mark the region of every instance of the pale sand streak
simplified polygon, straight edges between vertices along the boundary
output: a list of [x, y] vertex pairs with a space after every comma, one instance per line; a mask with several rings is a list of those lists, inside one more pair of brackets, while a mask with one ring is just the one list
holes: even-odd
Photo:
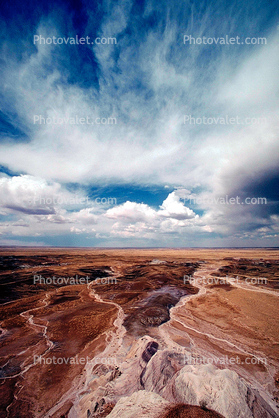
[[[204, 295], [209, 292], [198, 280], [195, 286], [199, 288], [199, 292], [197, 294], [183, 297], [177, 305], [170, 310], [170, 321], [160, 326], [159, 331], [161, 338], [165, 341], [166, 345], [170, 346], [187, 355], [189, 355], [189, 351], [183, 347], [183, 348], [173, 341], [168, 331], [172, 326], [172, 320], [178, 322], [185, 328], [193, 331], [198, 334], [203, 335], [215, 341], [223, 342], [245, 354], [246, 354], [261, 360], [255, 353], [252, 353], [240, 347], [236, 344], [225, 339], [216, 337], [209, 333], [203, 332], [186, 324], [180, 320], [179, 316], [175, 313], [182, 307], [186, 305], [191, 300]], [[248, 380], [251, 385], [253, 381], [253, 386], [258, 389], [263, 397], [270, 405], [274, 407], [271, 397], [266, 392], [266, 387], [269, 383], [263, 386], [260, 385], [258, 381], [251, 376]], [[198, 269], [194, 274], [193, 278], [213, 277], [209, 275], [219, 268], [212, 264], [205, 268]], [[274, 296], [278, 296], [278, 292], [271, 291], [263, 289], [253, 288], [253, 286], [245, 284], [239, 284], [236, 287], [242, 288], [243, 290], [271, 294]], [[265, 365], [268, 374], [270, 378], [270, 383], [273, 383], [273, 376], [271, 370], [274, 370], [273, 366], [269, 365]], [[185, 333], [190, 340], [193, 346], [195, 346], [193, 339], [185, 330]], [[233, 281], [232, 285], [236, 285]]]
[[[106, 339], [111, 338], [109, 344], [101, 354], [98, 354], [97, 358], [109, 358], [113, 355], [117, 356], [117, 352], [120, 352], [120, 356], [123, 356], [122, 349], [122, 344], [125, 333], [126, 335], [126, 330], [123, 325], [124, 317], [124, 311], [119, 305], [114, 302], [108, 301], [104, 301], [92, 288], [92, 282], [87, 285], [90, 296], [101, 303], [114, 305], [118, 310], [117, 317], [114, 322], [115, 330], [111, 331], [107, 331], [99, 337], [105, 336]], [[88, 389], [88, 386], [92, 377], [92, 370], [94, 366], [94, 356], [92, 359], [93, 364], [86, 363], [84, 372], [74, 382], [72, 386], [61, 398], [54, 407], [51, 408], [44, 417], [49, 418], [61, 408], [66, 401], [71, 400], [73, 403], [73, 410], [78, 404], [81, 396], [81, 392], [85, 393]], [[116, 274], [110, 277], [116, 278], [120, 276]]]

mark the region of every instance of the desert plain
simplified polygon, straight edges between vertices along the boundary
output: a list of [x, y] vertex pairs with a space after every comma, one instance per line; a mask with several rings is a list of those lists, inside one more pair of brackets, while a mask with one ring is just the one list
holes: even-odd
[[[278, 417], [279, 385], [279, 249], [145, 249], [5, 248], [0, 250], [0, 282], [1, 294], [0, 317], [0, 382], [1, 388], [0, 417], [151, 417]], [[59, 284], [53, 278], [61, 278]]]

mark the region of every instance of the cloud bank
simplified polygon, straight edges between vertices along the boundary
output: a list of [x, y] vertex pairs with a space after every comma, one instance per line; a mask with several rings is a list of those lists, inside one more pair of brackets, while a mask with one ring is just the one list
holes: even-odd
[[[43, 4], [25, 14], [11, 16], [4, 6], [3, 19], [10, 24], [4, 26], [4, 39], [1, 50], [2, 70], [0, 161], [2, 172], [0, 182], [2, 243], [13, 239], [34, 242], [34, 237], [46, 244], [68, 245], [213, 246], [274, 246], [278, 245], [279, 105], [278, 100], [279, 52], [278, 11], [272, 1], [270, 5], [217, 2], [195, 5], [191, 2], [160, 3], [149, 1], [143, 4], [127, 1], [109, 3], [105, 1], [100, 5], [83, 2], [81, 7], [72, 8], [60, 2], [51, 11]], [[112, 192], [120, 185], [143, 187], [169, 187], [169, 195], [158, 204], [126, 200], [112, 206], [87, 204], [69, 205], [70, 198], [84, 198], [91, 187], [107, 188]], [[115, 37], [118, 44], [68, 45], [32, 44], [35, 33], [44, 36], [84, 36]], [[215, 37], [221, 36], [266, 37], [266, 43], [254, 45], [225, 45], [183, 44], [183, 35]], [[267, 204], [220, 204], [217, 199], [223, 196], [238, 197], [242, 202], [248, 197], [266, 197]], [[95, 123], [47, 123], [42, 121], [88, 118]], [[237, 118], [238, 123], [211, 123], [213, 118]], [[17, 27], [19, 18], [23, 33], [15, 40], [12, 29]], [[199, 203], [189, 204], [188, 196], [199, 197]], [[40, 115], [42, 123], [35, 122], [35, 115]], [[113, 118], [117, 123], [109, 124], [108, 119]], [[103, 119], [103, 124], [96, 123], [97, 118]]]

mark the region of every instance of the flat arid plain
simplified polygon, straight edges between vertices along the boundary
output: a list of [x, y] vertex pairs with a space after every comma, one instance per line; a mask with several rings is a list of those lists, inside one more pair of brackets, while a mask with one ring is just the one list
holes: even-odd
[[0, 316], [1, 396], [0, 417], [122, 417], [230, 417], [277, 417], [279, 396], [279, 304], [279, 249], [78, 249], [56, 248], [2, 248], [0, 252], [0, 274], [1, 296]]

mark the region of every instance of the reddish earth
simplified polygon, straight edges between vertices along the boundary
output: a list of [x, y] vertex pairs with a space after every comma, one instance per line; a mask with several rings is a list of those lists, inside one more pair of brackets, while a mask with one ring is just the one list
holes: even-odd
[[174, 407], [168, 408], [168, 410], [164, 416], [161, 417], [163, 418], [222, 418], [223, 416], [216, 412], [205, 408], [203, 410], [201, 407], [181, 404], [182, 405], [175, 405]]
[[[278, 250], [130, 250], [42, 249], [2, 249], [0, 251], [0, 284], [1, 288], [0, 323], [0, 366], [1, 388], [0, 417], [44, 417], [51, 410], [50, 416], [66, 417], [78, 398], [89, 396], [93, 382], [89, 383], [87, 367], [83, 364], [53, 364], [53, 358], [89, 358], [114, 357], [119, 362], [126, 356], [134, 340], [148, 334], [156, 339], [161, 347], [179, 347], [183, 350], [194, 346], [194, 356], [200, 356], [210, 352], [220, 356], [238, 356], [244, 361], [249, 351], [251, 357], [257, 354], [268, 359], [268, 364], [245, 364], [228, 366], [245, 379], [254, 384], [273, 401], [278, 398], [278, 300], [276, 293], [278, 286]], [[221, 416], [214, 412], [194, 406], [175, 405], [163, 417]], [[72, 285], [34, 284], [34, 275], [45, 277], [90, 277], [91, 284]], [[215, 284], [198, 286], [182, 281], [184, 276], [204, 275], [217, 277]], [[254, 285], [255, 292], [245, 286], [245, 277], [267, 277], [267, 286]], [[92, 369], [99, 378], [110, 370], [115, 370], [115, 364]], [[113, 408], [114, 404], [105, 403], [98, 416], [106, 416]], [[92, 281], [99, 277], [108, 278], [102, 284]], [[237, 286], [229, 279], [237, 276], [240, 280]], [[34, 364], [34, 356], [41, 356], [41, 363]], [[219, 281], [224, 276], [228, 277], [227, 283]]]

